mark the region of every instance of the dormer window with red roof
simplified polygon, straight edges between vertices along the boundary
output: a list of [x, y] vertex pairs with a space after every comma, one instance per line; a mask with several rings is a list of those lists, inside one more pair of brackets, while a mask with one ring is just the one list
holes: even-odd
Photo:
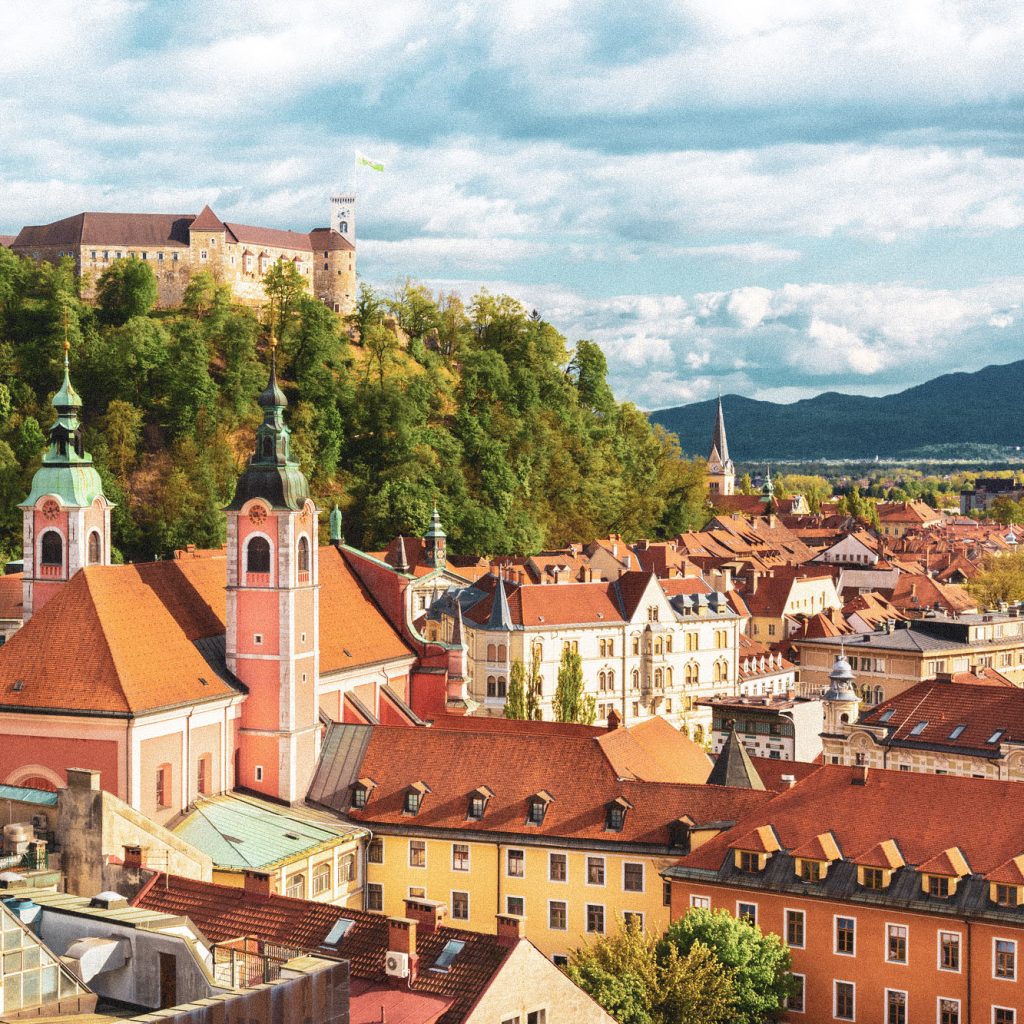
[[431, 792], [429, 787], [424, 781], [419, 781], [414, 783], [406, 790], [403, 809], [405, 814], [414, 815], [418, 814], [421, 807], [424, 795]]
[[467, 817], [472, 820], [481, 820], [484, 816], [489, 799], [495, 794], [487, 786], [481, 786], [470, 795], [468, 804]]
[[606, 812], [605, 830], [610, 831], [621, 832], [624, 828], [627, 811], [633, 807], [625, 798], [619, 797], [607, 805]]
[[365, 808], [371, 792], [376, 786], [375, 781], [368, 777], [358, 779], [352, 788], [352, 806], [357, 809]]
[[543, 824], [547, 810], [553, 798], [547, 791], [542, 790], [528, 798], [527, 817], [527, 824], [536, 825], [538, 826]]

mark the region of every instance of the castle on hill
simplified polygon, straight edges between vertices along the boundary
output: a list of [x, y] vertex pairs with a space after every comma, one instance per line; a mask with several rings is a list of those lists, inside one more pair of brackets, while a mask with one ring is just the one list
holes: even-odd
[[306, 282], [307, 292], [336, 312], [348, 314], [354, 307], [356, 288], [354, 194], [331, 199], [331, 226], [301, 232], [222, 221], [207, 204], [199, 214], [83, 212], [48, 224], [23, 227], [8, 245], [18, 255], [55, 263], [66, 257], [71, 258], [82, 285], [82, 298], [93, 299], [99, 276], [117, 260], [134, 257], [151, 264], [158, 284], [158, 306], [179, 306], [192, 273], [209, 270], [216, 280], [229, 285], [236, 302], [259, 305], [265, 301], [262, 278], [278, 260], [292, 261]]

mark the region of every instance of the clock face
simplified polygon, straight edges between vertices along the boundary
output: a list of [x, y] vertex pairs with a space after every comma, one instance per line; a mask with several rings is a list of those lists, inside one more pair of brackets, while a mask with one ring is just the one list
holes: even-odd
[[260, 525], [265, 522], [267, 516], [267, 512], [264, 506], [257, 504], [252, 507], [248, 515], [250, 522], [254, 525]]
[[44, 518], [50, 521], [56, 520], [60, 512], [60, 505], [54, 500], [49, 498], [43, 505], [41, 510]]

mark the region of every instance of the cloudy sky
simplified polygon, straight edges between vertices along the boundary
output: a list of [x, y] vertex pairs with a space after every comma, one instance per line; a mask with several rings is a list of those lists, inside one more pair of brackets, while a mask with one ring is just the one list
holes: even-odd
[[689, 0], [522, 0], [329, 2], [260, 0], [5, 0], [0, 5], [0, 233], [89, 209], [196, 212], [208, 201], [223, 219], [303, 229], [327, 223], [329, 193], [352, 182], [354, 148], [387, 162], [385, 174], [362, 171], [358, 179], [359, 269], [366, 280], [386, 287], [405, 274], [470, 295], [481, 285], [516, 295], [573, 339], [590, 336], [606, 349], [617, 394], [650, 409], [730, 393], [787, 402], [826, 390], [886, 394], [945, 372], [1023, 358], [1024, 122], [1024, 5], [1006, 0]]

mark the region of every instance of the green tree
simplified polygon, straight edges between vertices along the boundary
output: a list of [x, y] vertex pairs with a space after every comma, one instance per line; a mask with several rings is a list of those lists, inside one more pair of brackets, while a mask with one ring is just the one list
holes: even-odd
[[369, 284], [361, 283], [354, 310], [349, 319], [358, 334], [360, 342], [364, 342], [368, 332], [371, 327], [382, 324], [386, 309], [385, 300]]
[[777, 935], [763, 934], [757, 926], [745, 920], [736, 919], [724, 910], [692, 909], [684, 916], [672, 922], [657, 946], [660, 960], [673, 948], [684, 958], [697, 946], [707, 947], [724, 968], [733, 986], [735, 1002], [731, 1019], [736, 1024], [754, 1024], [777, 1019], [783, 1011], [786, 998], [792, 990], [789, 952]]
[[291, 260], [282, 258], [274, 262], [263, 278], [263, 288], [270, 305], [269, 316], [272, 322], [268, 325], [271, 331], [282, 341], [286, 339], [297, 318], [300, 299], [307, 293], [306, 280], [299, 269]]
[[526, 685], [525, 705], [526, 713], [525, 717], [529, 720], [542, 720], [541, 693], [542, 680], [540, 670], [540, 657], [535, 650], [531, 656], [529, 672]]
[[782, 496], [789, 495], [801, 495], [805, 497], [812, 512], [817, 513], [820, 509], [822, 502], [826, 501], [832, 496], [833, 486], [823, 477], [815, 475], [787, 474], [776, 481], [776, 494], [780, 494], [780, 483], [783, 488]]
[[108, 464], [122, 486], [128, 486], [129, 474], [137, 462], [144, 418], [143, 411], [130, 403], [120, 400], [114, 400], [109, 405], [102, 421], [102, 431], [109, 453]]
[[734, 999], [731, 982], [726, 971], [706, 946], [696, 942], [688, 955], [682, 956], [672, 945], [659, 957], [655, 939], [633, 923], [572, 952], [566, 970], [567, 975], [621, 1024], [725, 1024], [732, 1021]]
[[504, 714], [505, 719], [524, 720], [528, 717], [524, 681], [525, 675], [524, 664], [518, 659], [514, 659], [511, 665]]
[[132, 257], [115, 261], [100, 276], [96, 291], [99, 318], [102, 324], [123, 325], [133, 317], [146, 316], [156, 303], [158, 292], [156, 277], [148, 262]]
[[753, 483], [749, 472], [744, 472], [739, 479], [738, 486], [739, 493], [746, 495], [754, 495], [754, 490]]
[[593, 695], [584, 694], [584, 684], [580, 654], [567, 647], [563, 652], [559, 667], [553, 708], [556, 721], [592, 725], [596, 719], [596, 702]]
[[981, 571], [972, 579], [967, 582], [966, 588], [982, 608], [989, 609], [997, 607], [1000, 602], [1016, 602], [1024, 600], [1024, 552], [987, 555], [983, 561]]

